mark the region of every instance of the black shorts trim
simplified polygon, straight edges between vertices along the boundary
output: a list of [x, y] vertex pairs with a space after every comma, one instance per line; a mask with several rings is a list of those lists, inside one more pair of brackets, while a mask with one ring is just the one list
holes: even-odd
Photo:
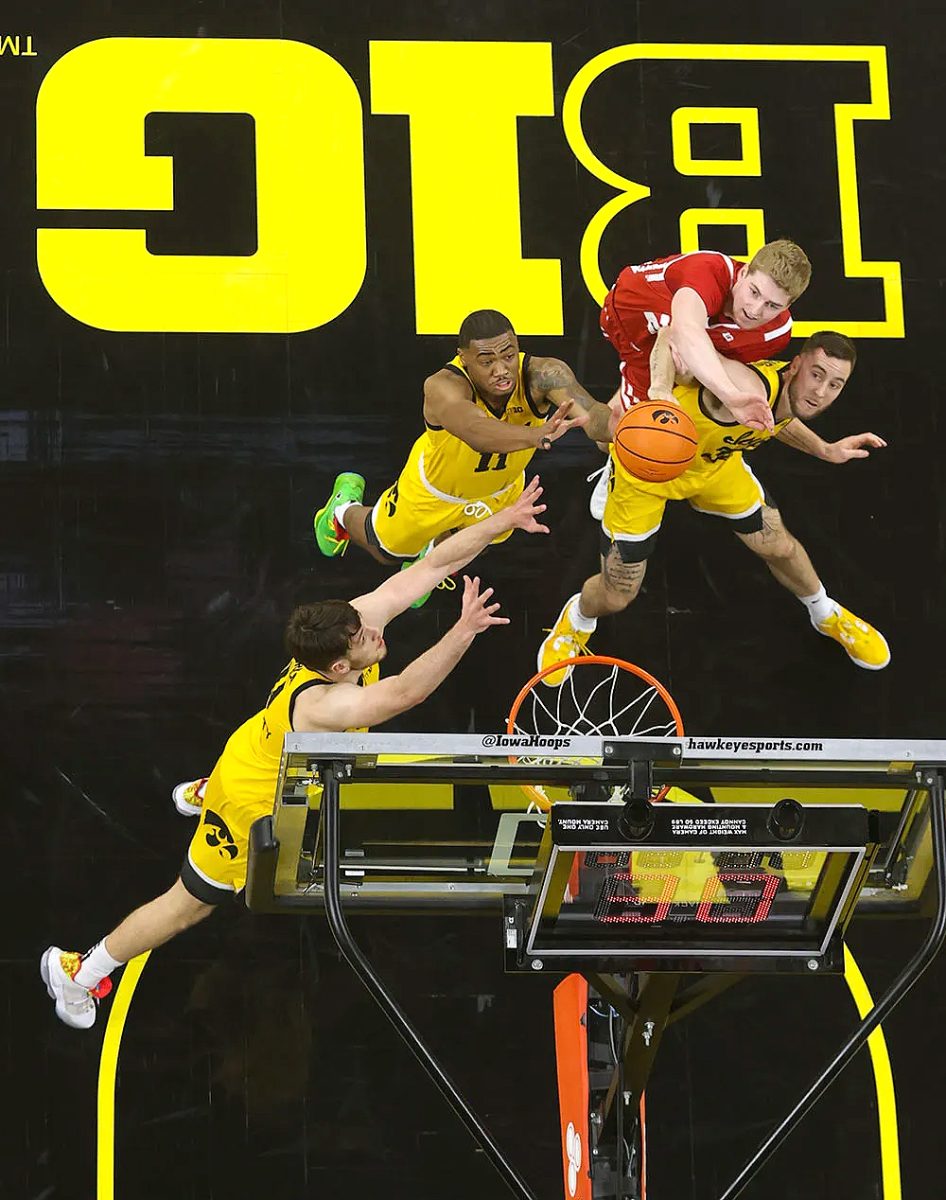
[[185, 858], [180, 874], [180, 880], [189, 894], [197, 900], [205, 904], [216, 906], [231, 900], [238, 895], [232, 888], [218, 887], [208, 883], [202, 876], [197, 873], [190, 862], [189, 858]]
[[365, 521], [365, 537], [369, 544], [373, 547], [390, 563], [397, 565], [413, 562], [417, 555], [398, 556], [391, 553], [381, 545], [373, 525], [373, 508], [368, 511]]
[[[727, 519], [727, 525], [736, 533], [747, 535], [761, 532], [763, 528], [763, 509], [761, 505], [755, 512], [745, 517], [734, 519]], [[699, 514], [713, 517], [718, 514], [704, 513]]]
[[[767, 508], [778, 511], [777, 506], [767, 489], [763, 488], [763, 505], [753, 513], [739, 519], [723, 518], [734, 532], [745, 535], [762, 532], [764, 525], [763, 510]], [[703, 512], [699, 514], [714, 517], [721, 514]]]
[[635, 541], [612, 539], [602, 529], [600, 537], [600, 554], [605, 558], [609, 555], [613, 547], [617, 549], [622, 563], [627, 564], [645, 562], [655, 549], [659, 533], [659, 529], [646, 538], [639, 541]]

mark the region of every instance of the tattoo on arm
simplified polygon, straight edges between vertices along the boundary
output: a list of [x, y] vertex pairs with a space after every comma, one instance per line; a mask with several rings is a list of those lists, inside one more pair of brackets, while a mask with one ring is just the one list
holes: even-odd
[[630, 593], [636, 595], [646, 570], [646, 562], [626, 563], [621, 560], [620, 553], [617, 548], [612, 548], [607, 556], [602, 556], [602, 572], [606, 586], [612, 590], [624, 594]]
[[[571, 368], [561, 360], [550, 358], [531, 359], [528, 370], [529, 385], [537, 393], [536, 398], [558, 405], [566, 398], [572, 400], [590, 415], [584, 431], [591, 440], [598, 442], [610, 441], [611, 411], [608, 406], [594, 399], [576, 378]], [[550, 394], [557, 391], [561, 394], [555, 398]]]
[[529, 385], [545, 397], [551, 391], [557, 389], [567, 389], [570, 396], [586, 409], [590, 409], [596, 402], [577, 380], [571, 368], [561, 360], [550, 358], [531, 359], [529, 366]]

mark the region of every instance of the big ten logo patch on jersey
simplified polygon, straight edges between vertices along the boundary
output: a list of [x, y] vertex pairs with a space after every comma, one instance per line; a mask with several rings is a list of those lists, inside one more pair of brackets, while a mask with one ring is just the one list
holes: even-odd
[[221, 817], [211, 810], [205, 808], [203, 816], [203, 823], [205, 827], [205, 840], [208, 846], [217, 851], [221, 858], [232, 860], [236, 858], [238, 853], [238, 848], [228, 827]]
[[[522, 248], [547, 221], [554, 194], [542, 187], [540, 203], [520, 181], [520, 153], [549, 144], [544, 122], [562, 122], [552, 164], [568, 177], [579, 162], [578, 210], [562, 252], [574, 243], [586, 289], [599, 304], [621, 266], [654, 253], [710, 247], [745, 256], [785, 229], [803, 245], [832, 246], [833, 260], [820, 264], [794, 330], [800, 337], [827, 326], [853, 336], [904, 336], [900, 264], [882, 258], [892, 247], [862, 247], [856, 127], [890, 118], [885, 48], [874, 46], [631, 44], [605, 49], [576, 70], [557, 112], [550, 41], [369, 41], [366, 75], [357, 83], [344, 64], [312, 44], [281, 39], [114, 37], [80, 44], [51, 65], [37, 97], [38, 269], [48, 293], [63, 310], [90, 326], [113, 331], [295, 333], [331, 323], [353, 303], [365, 281], [368, 247], [364, 150], [366, 120], [406, 119], [411, 131], [399, 164], [411, 198], [411, 238], [404, 251], [412, 271], [417, 334], [453, 334], [472, 306], [488, 303], [508, 314], [520, 335], [563, 333], [562, 259], [524, 256]], [[504, 185], [471, 188], [467, 158], [456, 151], [457, 131], [473, 126], [489, 130], [490, 174]], [[179, 184], [201, 171], [211, 203], [188, 217]], [[706, 104], [680, 107], [680, 71]], [[457, 253], [473, 228], [490, 253]], [[240, 169], [218, 170], [223, 142]], [[804, 124], [786, 98], [805, 95]]]

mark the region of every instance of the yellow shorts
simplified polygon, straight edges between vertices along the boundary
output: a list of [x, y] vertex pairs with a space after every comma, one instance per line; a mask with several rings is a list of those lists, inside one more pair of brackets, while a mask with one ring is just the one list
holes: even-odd
[[610, 489], [602, 521], [602, 531], [608, 543], [617, 545], [624, 562], [644, 561], [652, 551], [661, 525], [666, 504], [670, 500], [687, 500], [694, 510], [730, 520], [734, 531], [751, 534], [761, 529], [762, 509], [766, 501], [764, 488], [751, 471], [742, 454], [735, 454], [709, 471], [690, 469], [674, 480], [659, 485], [637, 480], [616, 463], [612, 453]]
[[[372, 510], [366, 529], [367, 538], [392, 559], [412, 560], [434, 539], [458, 529], [467, 527], [513, 504], [522, 493], [525, 483], [523, 473], [498, 492], [479, 499], [470, 500], [434, 493], [422, 482], [416, 449], [412, 454], [396, 482], [381, 495]], [[493, 540], [494, 544], [504, 542], [511, 534], [511, 529]]]
[[249, 830], [254, 820], [272, 811], [272, 802], [260, 806], [259, 811], [250, 811], [227, 800], [213, 773], [205, 786], [200, 821], [191, 841], [180, 876], [187, 890], [197, 899], [210, 904], [219, 903], [243, 889], [247, 875]]

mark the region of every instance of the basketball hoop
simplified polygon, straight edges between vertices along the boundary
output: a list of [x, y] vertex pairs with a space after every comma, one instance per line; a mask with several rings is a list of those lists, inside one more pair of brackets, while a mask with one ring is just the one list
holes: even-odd
[[[507, 721], [507, 733], [559, 736], [666, 737], [683, 735], [683, 721], [677, 705], [666, 688], [646, 670], [624, 660], [604, 655], [583, 655], [554, 663], [535, 674], [522, 688], [513, 701]], [[552, 803], [540, 786], [520, 785], [531, 802], [542, 811], [549, 811]], [[551, 688], [542, 682], [546, 676], [568, 667], [567, 677], [558, 688]], [[547, 764], [557, 760], [545, 756], [539, 757], [511, 756], [510, 761]], [[663, 799], [669, 789], [665, 787], [654, 794], [654, 801]]]

